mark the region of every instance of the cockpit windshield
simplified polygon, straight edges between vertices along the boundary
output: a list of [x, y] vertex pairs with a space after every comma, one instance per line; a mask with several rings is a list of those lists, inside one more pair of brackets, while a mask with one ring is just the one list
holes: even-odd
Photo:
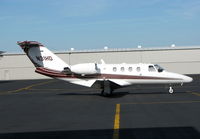
[[154, 66], [158, 71], [159, 72], [163, 72], [164, 69], [160, 66], [156, 64]]

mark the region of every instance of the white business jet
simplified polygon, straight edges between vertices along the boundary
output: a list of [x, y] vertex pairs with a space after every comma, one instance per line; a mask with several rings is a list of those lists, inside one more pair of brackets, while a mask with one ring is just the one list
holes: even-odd
[[107, 64], [101, 59], [101, 64], [95, 63], [84, 63], [73, 65], [68, 65], [62, 60], [50, 51], [40, 43], [35, 41], [23, 41], [18, 43], [24, 51], [35, 66], [36, 68], [35, 72], [54, 78], [70, 82], [71, 83], [89, 87], [97, 87], [102, 89], [102, 95], [106, 96], [111, 95], [114, 89], [125, 86], [140, 84], [165, 84], [169, 85], [169, 93], [174, 93], [172, 86], [174, 84], [180, 84], [192, 82], [192, 78], [187, 76], [175, 73], [169, 72], [165, 70], [157, 64], [141, 64], [143, 63], [135, 64]]

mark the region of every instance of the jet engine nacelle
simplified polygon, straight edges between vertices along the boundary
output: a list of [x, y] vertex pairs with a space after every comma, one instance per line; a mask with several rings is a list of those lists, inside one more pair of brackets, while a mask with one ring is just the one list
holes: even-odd
[[71, 66], [71, 71], [72, 73], [81, 74], [95, 74], [99, 73], [99, 70], [96, 63], [85, 63], [81, 64], [78, 64]]

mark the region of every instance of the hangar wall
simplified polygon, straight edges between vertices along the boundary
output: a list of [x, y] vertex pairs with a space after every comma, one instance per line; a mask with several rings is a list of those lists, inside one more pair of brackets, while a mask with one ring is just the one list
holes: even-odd
[[[183, 74], [200, 74], [200, 47], [177, 47], [175, 48], [157, 48], [149, 49], [151, 48], [145, 49], [117, 49], [109, 50], [111, 49], [106, 50], [86, 51], [76, 51], [60, 52], [56, 54], [66, 62], [71, 65], [79, 63], [94, 62], [100, 62], [101, 58], [107, 63], [154, 63], [160, 65], [169, 71], [175, 72]], [[25, 54], [4, 54], [0, 59], [0, 80], [8, 80], [31, 79], [44, 79], [49, 77], [38, 74], [34, 72], [35, 69], [33, 65]]]

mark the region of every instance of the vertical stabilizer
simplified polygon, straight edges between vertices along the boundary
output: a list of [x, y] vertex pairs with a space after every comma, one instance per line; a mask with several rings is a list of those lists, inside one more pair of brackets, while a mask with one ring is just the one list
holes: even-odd
[[67, 64], [57, 56], [45, 47], [40, 43], [35, 41], [24, 41], [22, 42], [17, 42], [21, 47], [24, 51], [35, 66], [36, 67], [42, 67], [53, 70], [62, 71], [64, 68], [69, 67], [68, 64]]

